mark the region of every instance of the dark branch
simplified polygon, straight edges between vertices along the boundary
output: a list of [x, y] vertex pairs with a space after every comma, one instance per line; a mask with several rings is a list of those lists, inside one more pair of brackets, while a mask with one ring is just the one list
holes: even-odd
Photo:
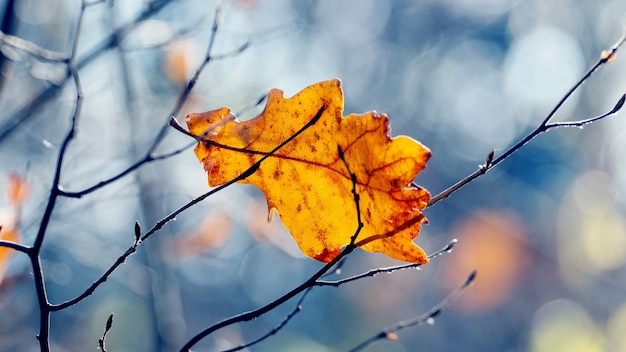
[[355, 245], [356, 240], [362, 229], [364, 225], [361, 218], [360, 201], [360, 197], [356, 189], [357, 181], [357, 176], [351, 171], [350, 167], [345, 158], [344, 152], [342, 148], [338, 144], [338, 156], [342, 161], [347, 171], [350, 176], [352, 187], [351, 191], [353, 195], [353, 199], [355, 204], [357, 221], [357, 228], [350, 241], [350, 246]]
[[0, 247], [3, 247], [10, 248], [23, 253], [29, 254], [32, 248], [15, 242], [4, 240], [0, 240]]
[[347, 246], [343, 251], [330, 262], [326, 264], [306, 281], [293, 289], [287, 293], [266, 305], [255, 310], [244, 312], [221, 321], [205, 329], [194, 336], [182, 347], [180, 351], [188, 351], [197, 343], [205, 337], [216, 331], [233, 324], [246, 321], [253, 320], [283, 304], [297, 295], [313, 286], [317, 280], [331, 270], [336, 264], [353, 251], [357, 247], [351, 246]]
[[114, 314], [112, 313], [111, 313], [107, 320], [106, 324], [105, 329], [101, 338], [99, 339], [98, 344], [102, 352], [106, 352], [106, 337], [112, 326]]
[[69, 129], [64, 138], [59, 151], [53, 179], [46, 207], [33, 246], [29, 252], [29, 256], [33, 270], [33, 274], [35, 283], [40, 316], [40, 322], [38, 338], [41, 352], [46, 352], [50, 350], [49, 341], [50, 317], [51, 310], [47, 295], [43, 271], [41, 265], [41, 260], [39, 256], [47, 230], [59, 193], [58, 193], [61, 174], [64, 158], [67, 150], [76, 133], [76, 127], [81, 112], [83, 97], [82, 89], [78, 73], [78, 69], [76, 59], [77, 50], [85, 11], [87, 5], [83, 1], [80, 11], [74, 33], [74, 39], [68, 67], [68, 71], [73, 79], [76, 91], [76, 100], [73, 113], [71, 120]]

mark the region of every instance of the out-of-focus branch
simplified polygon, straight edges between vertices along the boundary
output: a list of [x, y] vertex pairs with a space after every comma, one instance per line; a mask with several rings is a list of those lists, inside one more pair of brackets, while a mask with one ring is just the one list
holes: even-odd
[[45, 61], [65, 64], [70, 60], [67, 56], [61, 53], [43, 48], [32, 42], [18, 37], [0, 32], [0, 45], [5, 45], [10, 47], [27, 53], [35, 57], [40, 60]]
[[[62, 84], [58, 85], [50, 85], [34, 95], [21, 109], [17, 111], [11, 116], [7, 118], [7, 122], [0, 126], [0, 144], [2, 143], [25, 122], [35, 116], [37, 111], [43, 108], [47, 102], [54, 98], [61, 92], [64, 85], [71, 80], [71, 75], [68, 70]], [[168, 1], [154, 1], [141, 13], [131, 22], [114, 31], [105, 39], [96, 45], [83, 57], [77, 60], [76, 65], [78, 71], [94, 61], [108, 50], [117, 46], [122, 39], [142, 22], [160, 11], [171, 2]]]
[[[62, 196], [73, 198], [78, 198], [102, 188], [128, 175], [143, 165], [154, 161], [161, 160], [174, 156], [191, 147], [191, 144], [177, 150], [159, 155], [153, 154], [164, 138], [171, 124], [165, 123], [157, 133], [153, 140], [151, 145], [146, 152], [143, 157], [116, 175], [101, 181], [94, 185], [79, 191], [73, 191], [59, 190]], [[206, 53], [205, 58], [202, 63], [196, 70], [184, 89], [180, 94], [170, 114], [173, 118], [179, 113], [206, 66], [215, 59], [212, 53], [223, 11], [223, 1], [216, 9], [209, 42]], [[240, 54], [249, 47], [249, 42], [234, 51], [226, 55], [233, 55]]]

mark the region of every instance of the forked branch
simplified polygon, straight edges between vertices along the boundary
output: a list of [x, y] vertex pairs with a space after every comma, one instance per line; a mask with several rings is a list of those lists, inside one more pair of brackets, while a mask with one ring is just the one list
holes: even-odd
[[551, 122], [555, 114], [579, 87], [585, 82], [602, 66], [615, 58], [617, 50], [623, 45], [626, 40], [626, 31], [615, 44], [608, 50], [603, 51], [599, 59], [585, 74], [577, 83], [572, 86], [544, 119], [538, 127], [495, 159], [493, 150], [489, 155], [485, 163], [479, 166], [477, 170], [430, 199], [428, 206], [429, 207], [446, 198], [475, 179], [481, 176], [520, 149], [526, 144], [539, 135], [555, 128], [562, 127], [581, 127], [605, 118], [615, 114], [622, 108], [626, 99], [626, 94], [622, 95], [612, 109], [605, 113], [595, 117], [579, 120], [567, 122]]

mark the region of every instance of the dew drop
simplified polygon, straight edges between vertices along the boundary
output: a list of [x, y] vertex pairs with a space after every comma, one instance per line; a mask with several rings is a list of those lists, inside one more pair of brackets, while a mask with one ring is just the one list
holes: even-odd
[[434, 318], [430, 317], [426, 320], [427, 325], [428, 324], [429, 325], [434, 325], [435, 322]]

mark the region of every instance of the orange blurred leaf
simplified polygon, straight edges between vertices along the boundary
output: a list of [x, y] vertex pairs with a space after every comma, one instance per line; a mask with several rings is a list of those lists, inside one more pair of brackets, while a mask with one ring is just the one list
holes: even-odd
[[[8, 211], [5, 209], [0, 210], [0, 240], [3, 240], [15, 242], [20, 242], [20, 236], [16, 226], [15, 212]], [[14, 249], [4, 247], [0, 247], [0, 284], [2, 283], [4, 276], [6, 268], [7, 263], [10, 257], [15, 253]]]
[[228, 238], [232, 231], [232, 220], [224, 212], [212, 212], [195, 228], [177, 237], [174, 243], [174, 251], [178, 257], [182, 256], [191, 257], [198, 255], [222, 245]]
[[525, 233], [524, 223], [514, 214], [498, 211], [489, 211], [483, 210], [472, 214], [463, 220], [452, 229], [452, 236], [461, 239], [463, 244], [454, 249], [454, 253], [444, 264], [444, 279], [451, 286], [455, 286], [462, 280], [467, 271], [476, 269], [481, 274], [471, 289], [467, 291], [455, 306], [469, 312], [478, 312], [494, 308], [506, 301], [515, 292], [515, 288], [520, 284], [523, 274], [531, 259], [530, 252], [524, 243]]
[[284, 224], [306, 256], [328, 263], [349, 243], [357, 227], [357, 216], [350, 174], [337, 153], [340, 147], [352, 172], [356, 177], [356, 188], [360, 198], [361, 218], [364, 226], [357, 240], [365, 250], [384, 253], [393, 258], [416, 263], [425, 263], [429, 260], [423, 250], [413, 243], [425, 218], [420, 211], [426, 207], [431, 195], [424, 189], [412, 184], [412, 179], [424, 168], [431, 152], [420, 143], [406, 136], [389, 137], [390, 128], [386, 114], [374, 112], [343, 117], [343, 94], [340, 81], [336, 79], [311, 85], [290, 98], [284, 98], [282, 90], [274, 89], [269, 92], [267, 104], [263, 113], [248, 121], [241, 122], [226, 108], [186, 116], [190, 133], [203, 138], [194, 151], [208, 173], [209, 185], [216, 186], [234, 179], [319, 115], [317, 121], [263, 162], [255, 172], [240, 182], [254, 184], [263, 191], [267, 199], [270, 221], [275, 210], [279, 213]]
[[[18, 228], [20, 221], [21, 207], [23, 203], [30, 194], [30, 187], [23, 177], [17, 174], [10, 174], [7, 181], [7, 197], [11, 206], [6, 208], [0, 209], [0, 240], [19, 242], [21, 238]], [[4, 277], [7, 262], [11, 256], [15, 253], [14, 249], [4, 247], [0, 247], [0, 284]]]
[[30, 193], [30, 187], [26, 181], [18, 174], [10, 174], [8, 181], [7, 193], [10, 203], [16, 206], [20, 207]]
[[181, 39], [174, 41], [168, 45], [163, 65], [167, 77], [172, 81], [179, 84], [184, 85], [191, 76], [194, 69], [199, 64], [197, 57], [201, 56], [201, 53], [197, 50], [197, 45], [194, 41], [187, 39]]

